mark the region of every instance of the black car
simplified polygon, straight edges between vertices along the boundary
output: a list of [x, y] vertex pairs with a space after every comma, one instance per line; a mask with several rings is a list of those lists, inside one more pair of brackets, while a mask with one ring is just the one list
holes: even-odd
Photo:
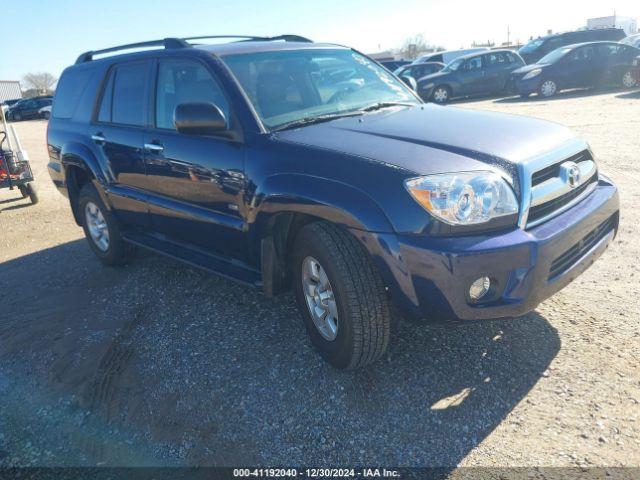
[[574, 44], [597, 41], [620, 41], [626, 37], [624, 30], [617, 28], [600, 28], [598, 29], [590, 29], [558, 33], [549, 35], [532, 40], [519, 49], [519, 54], [527, 64], [533, 64], [549, 53], [561, 47]]
[[7, 119], [13, 121], [18, 121], [37, 118], [41, 118], [41, 115], [39, 111], [43, 107], [52, 105], [53, 99], [49, 96], [44, 97], [39, 97], [21, 100], [13, 105], [7, 112]]
[[628, 88], [633, 87], [636, 82], [633, 75], [633, 61], [640, 53], [640, 49], [615, 42], [590, 42], [560, 48], [548, 54], [537, 63], [523, 67], [513, 72], [512, 77], [512, 82], [519, 94], [525, 97], [537, 92], [541, 97], [550, 97], [563, 89], [592, 87], [608, 84], [615, 84]]
[[422, 78], [418, 81], [417, 92], [423, 100], [444, 103], [455, 97], [492, 94], [507, 92], [511, 88], [510, 81], [511, 73], [525, 64], [518, 54], [509, 50], [495, 50], [487, 52], [472, 54], [457, 58], [439, 72]]
[[423, 63], [413, 63], [397, 68], [393, 73], [402, 78], [406, 76], [411, 77], [417, 81], [426, 76], [441, 71], [445, 66], [445, 64], [440, 62], [427, 62]]
[[[390, 343], [392, 308], [411, 320], [430, 318], [479, 320], [523, 315], [573, 280], [594, 262], [613, 240], [618, 227], [619, 198], [615, 186], [599, 173], [588, 144], [560, 125], [524, 117], [426, 105], [391, 72], [350, 48], [287, 35], [269, 38], [247, 37], [226, 43], [202, 44], [203, 38], [171, 38], [83, 53], [60, 77], [47, 134], [50, 176], [85, 232], [90, 248], [108, 266], [130, 261], [137, 245], [239, 281], [272, 296], [292, 290], [313, 345], [332, 365], [349, 369], [362, 367], [381, 357]], [[302, 340], [288, 337], [281, 344], [295, 354]], [[74, 256], [67, 268], [81, 269], [86, 256]], [[202, 302], [216, 291], [192, 291]]]

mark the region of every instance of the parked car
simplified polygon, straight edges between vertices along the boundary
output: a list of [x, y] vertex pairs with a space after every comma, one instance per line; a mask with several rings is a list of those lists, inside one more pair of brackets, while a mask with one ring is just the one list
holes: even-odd
[[11, 107], [12, 106], [21, 100], [23, 99], [10, 99], [5, 101], [1, 103], [7, 107]]
[[407, 60], [396, 60], [392, 61], [388, 60], [386, 61], [379, 61], [379, 63], [392, 72], [399, 68], [404, 66], [410, 64], [411, 62]]
[[410, 64], [401, 67], [395, 70], [394, 74], [401, 78], [406, 76], [411, 77], [417, 81], [423, 77], [440, 71], [446, 66], [442, 63], [438, 62], [425, 62], [427, 63]]
[[51, 112], [52, 108], [52, 105], [48, 105], [44, 107], [42, 107], [39, 111], [39, 118], [45, 119], [49, 120]]
[[640, 48], [640, 33], [638, 34], [630, 35], [619, 42], [621, 43], [632, 46], [638, 48]]
[[525, 97], [537, 92], [541, 97], [550, 97], [564, 89], [593, 87], [605, 84], [616, 84], [628, 88], [636, 84], [631, 72], [633, 60], [640, 54], [640, 50], [633, 47], [615, 42], [591, 42], [563, 47], [552, 52], [544, 57], [536, 64], [528, 65], [513, 72], [513, 83], [521, 96]]
[[[588, 144], [560, 125], [530, 118], [425, 104], [389, 71], [348, 47], [313, 43], [294, 36], [278, 36], [287, 43], [260, 38], [222, 44], [189, 44], [190, 39], [166, 39], [82, 54], [60, 77], [47, 136], [50, 174], [55, 185], [68, 199], [76, 222], [83, 227], [91, 250], [108, 266], [129, 261], [138, 245], [259, 288], [269, 297], [292, 289], [311, 341], [324, 358], [339, 368], [359, 368], [383, 356], [390, 339], [391, 305], [408, 318], [480, 320], [524, 315], [577, 277], [607, 248], [617, 232], [619, 203], [616, 187], [599, 172]], [[349, 72], [350, 87], [345, 89], [344, 76], [324, 75], [324, 69], [338, 65]], [[147, 50], [118, 55], [119, 51], [143, 46]]]
[[41, 108], [52, 104], [52, 97], [47, 96], [45, 97], [40, 97], [25, 99], [21, 100], [13, 105], [7, 112], [7, 119], [13, 121], [19, 121], [37, 118], [41, 118], [39, 112]]
[[472, 54], [456, 59], [439, 72], [422, 78], [418, 81], [417, 91], [423, 100], [439, 103], [445, 103], [453, 98], [477, 95], [495, 94], [508, 92], [511, 87], [510, 82], [512, 71], [524, 66], [524, 62], [515, 52], [508, 50], [494, 50], [489, 52]]
[[447, 64], [460, 57], [475, 53], [486, 52], [490, 50], [488, 47], [477, 47], [476, 48], [464, 49], [436, 52], [418, 57], [413, 63], [419, 64], [417, 63], [437, 62]]
[[561, 47], [581, 43], [597, 41], [621, 41], [626, 35], [623, 29], [617, 28], [599, 28], [597, 29], [588, 29], [552, 34], [532, 40], [520, 48], [518, 52], [523, 59], [528, 64], [532, 64], [536, 63], [547, 54]]

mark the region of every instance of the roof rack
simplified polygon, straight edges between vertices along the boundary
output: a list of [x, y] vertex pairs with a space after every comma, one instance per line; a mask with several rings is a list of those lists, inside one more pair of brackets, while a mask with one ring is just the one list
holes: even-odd
[[210, 39], [239, 39], [238, 42], [261, 41], [275, 41], [296, 42], [313, 43], [313, 41], [305, 37], [289, 34], [268, 37], [237, 35], [221, 35], [201, 36], [181, 38], [167, 38], [160, 40], [156, 40], [122, 45], [99, 50], [83, 52], [76, 60], [76, 64], [78, 64], [92, 61], [95, 55], [117, 52], [117, 51], [152, 47], [162, 47], [166, 49], [187, 48], [192, 47], [191, 41]]

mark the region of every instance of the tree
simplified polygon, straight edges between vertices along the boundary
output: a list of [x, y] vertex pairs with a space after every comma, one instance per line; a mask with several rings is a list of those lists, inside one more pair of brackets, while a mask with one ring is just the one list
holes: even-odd
[[23, 82], [27, 87], [31, 89], [36, 90], [42, 94], [46, 94], [51, 92], [53, 88], [57, 81], [57, 78], [51, 74], [47, 72], [34, 72], [32, 73], [28, 73], [23, 76]]
[[426, 52], [443, 51], [443, 47], [434, 45], [427, 42], [422, 34], [418, 34], [414, 36], [407, 38], [398, 52], [403, 58], [412, 59], [416, 57], [419, 53]]

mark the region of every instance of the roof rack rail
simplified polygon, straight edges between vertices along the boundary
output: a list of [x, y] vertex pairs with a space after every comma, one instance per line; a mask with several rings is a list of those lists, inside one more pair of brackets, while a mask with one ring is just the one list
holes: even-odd
[[92, 61], [94, 56], [102, 54], [131, 49], [151, 47], [164, 47], [165, 49], [178, 48], [187, 48], [191, 46], [184, 40], [179, 38], [166, 38], [164, 39], [128, 44], [117, 46], [99, 50], [84, 52], [76, 59], [76, 64]]
[[291, 34], [283, 34], [285, 35], [271, 36], [272, 37], [259, 36], [233, 35], [214, 35], [190, 37], [182, 38], [182, 40], [187, 41], [210, 39], [217, 39], [234, 38], [241, 39], [237, 41], [275, 41], [296, 42], [313, 43], [313, 41], [305, 37]]
[[243, 42], [254, 41], [275, 41], [296, 42], [313, 43], [313, 41], [305, 37], [289, 34], [268, 37], [237, 35], [221, 35], [201, 36], [181, 38], [170, 38], [122, 45], [99, 50], [83, 52], [76, 60], [76, 64], [79, 64], [92, 61], [95, 55], [117, 52], [123, 50], [152, 47], [162, 47], [166, 49], [187, 48], [191, 47], [190, 41], [209, 39], [238, 39]]

